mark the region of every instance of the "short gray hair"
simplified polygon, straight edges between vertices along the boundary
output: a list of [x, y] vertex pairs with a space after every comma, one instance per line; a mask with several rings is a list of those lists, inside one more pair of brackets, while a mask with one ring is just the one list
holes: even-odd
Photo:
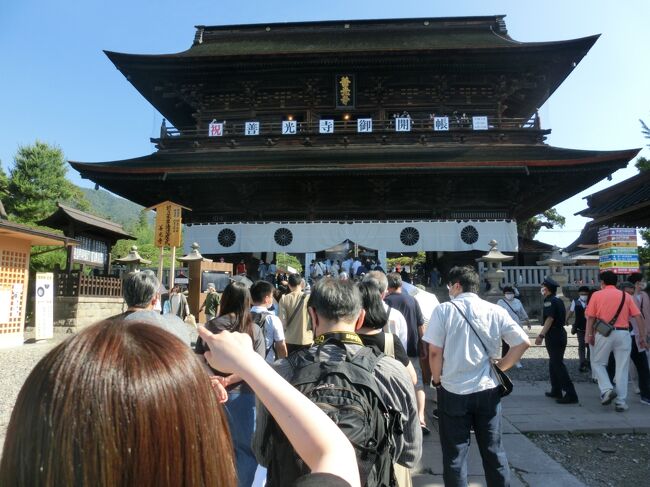
[[314, 308], [317, 314], [329, 320], [344, 321], [349, 322], [357, 319], [362, 307], [362, 300], [360, 292], [356, 285], [352, 281], [346, 280], [340, 280], [327, 277], [319, 280], [312, 288], [308, 303], [308, 306]]
[[146, 308], [151, 302], [159, 291], [160, 283], [154, 273], [150, 269], [137, 272], [132, 272], [128, 274], [123, 283], [123, 293], [125, 301], [129, 307]]
[[388, 281], [385, 273], [376, 270], [372, 270], [365, 275], [363, 279], [364, 282], [370, 281], [374, 281], [378, 286], [381, 294], [385, 293], [388, 287]]
[[396, 272], [395, 272], [387, 274], [387, 278], [388, 288], [394, 289], [398, 289], [402, 287], [402, 279], [400, 274]]

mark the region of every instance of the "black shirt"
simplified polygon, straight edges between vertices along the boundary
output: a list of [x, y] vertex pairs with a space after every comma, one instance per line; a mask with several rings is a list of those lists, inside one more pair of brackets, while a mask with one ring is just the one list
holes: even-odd
[[418, 327], [424, 324], [424, 319], [419, 305], [413, 297], [406, 293], [394, 293], [385, 297], [385, 302], [391, 307], [396, 309], [402, 313], [407, 323], [407, 355], [410, 357], [418, 357]]
[[543, 322], [550, 316], [554, 320], [550, 328], [561, 328], [565, 326], [566, 316], [566, 312], [565, 307], [562, 301], [554, 295], [550, 295], [544, 299], [543, 308]]
[[[371, 335], [359, 334], [359, 335], [364, 345], [374, 348], [380, 352], [384, 353], [385, 345], [385, 335], [387, 334], [383, 332]], [[409, 365], [409, 359], [398, 336], [392, 333], [394, 344], [394, 358], [405, 366]]]

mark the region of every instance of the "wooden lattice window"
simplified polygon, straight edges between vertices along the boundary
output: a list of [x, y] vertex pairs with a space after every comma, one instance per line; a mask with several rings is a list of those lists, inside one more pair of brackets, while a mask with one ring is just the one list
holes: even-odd
[[4, 312], [2, 316], [9, 316], [8, 321], [4, 317], [0, 324], [0, 334], [12, 334], [21, 332], [21, 326], [24, 312], [23, 307], [23, 297], [27, 290], [27, 270], [28, 254], [23, 252], [8, 250], [2, 250], [0, 257], [0, 290], [5, 296], [9, 293], [9, 301], [10, 305], [9, 310]]

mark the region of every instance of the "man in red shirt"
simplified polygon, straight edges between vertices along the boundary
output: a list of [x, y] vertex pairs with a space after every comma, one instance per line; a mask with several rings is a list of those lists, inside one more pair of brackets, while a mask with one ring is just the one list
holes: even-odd
[[[594, 293], [589, 301], [585, 314], [587, 318], [586, 329], [586, 342], [593, 346], [591, 357], [592, 370], [597, 378], [601, 396], [601, 404], [608, 405], [616, 398], [615, 408], [617, 412], [624, 412], [629, 408], [626, 403], [628, 383], [628, 374], [631, 346], [629, 330], [629, 323], [632, 318], [636, 320], [640, 334], [639, 346], [645, 349], [645, 323], [639, 318], [641, 313], [630, 295], [616, 288], [617, 275], [610, 271], [600, 273], [601, 290]], [[608, 337], [595, 332], [594, 323], [598, 319], [608, 323], [614, 318], [622, 300], [623, 304], [614, 324], [615, 328]], [[613, 351], [616, 364], [615, 380], [616, 384], [615, 390], [608, 376], [606, 368], [609, 357]]]

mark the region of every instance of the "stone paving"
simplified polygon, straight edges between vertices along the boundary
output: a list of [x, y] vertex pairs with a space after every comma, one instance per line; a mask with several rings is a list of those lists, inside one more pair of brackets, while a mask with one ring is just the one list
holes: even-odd
[[[560, 405], [543, 395], [548, 386], [548, 382], [515, 382], [514, 393], [503, 401], [503, 441], [511, 467], [511, 483], [512, 487], [525, 486], [531, 487], [554, 486], [578, 487], [584, 484], [551, 458], [526, 437], [525, 433], [565, 434], [570, 433], [650, 433], [650, 406], [641, 404], [630, 383], [628, 399], [629, 411], [622, 413], [615, 412], [613, 403], [608, 406], [600, 405], [598, 386], [592, 383], [576, 383], [580, 403], [573, 405]], [[423, 456], [413, 480], [415, 487], [443, 486], [442, 471], [442, 459], [436, 421], [431, 420], [432, 434], [424, 437]], [[486, 486], [479, 452], [473, 435], [468, 462], [469, 486]], [[434, 406], [429, 397], [426, 411], [431, 411]]]

